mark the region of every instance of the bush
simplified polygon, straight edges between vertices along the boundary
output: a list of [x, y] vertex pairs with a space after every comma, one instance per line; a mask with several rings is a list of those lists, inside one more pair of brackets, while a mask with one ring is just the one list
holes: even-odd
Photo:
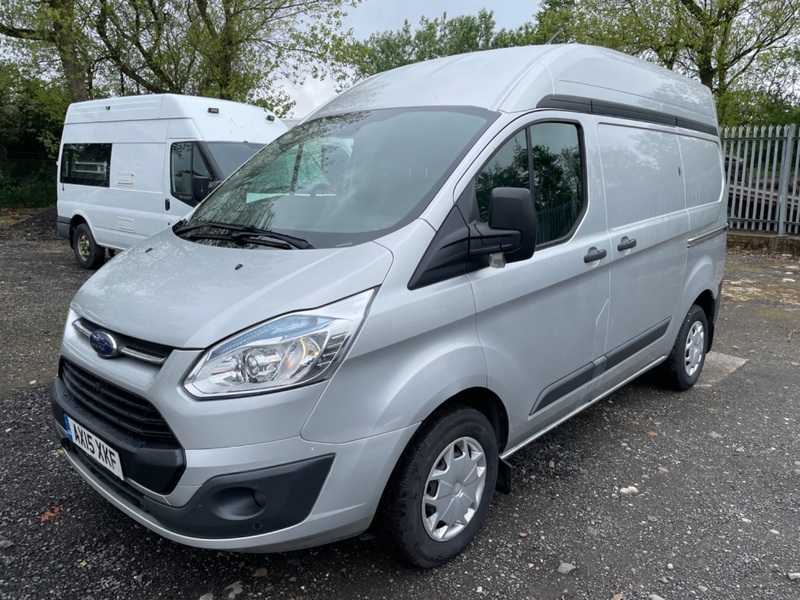
[[29, 160], [8, 160], [0, 162], [0, 208], [42, 208], [56, 206], [56, 184], [55, 161], [49, 160], [27, 159]]

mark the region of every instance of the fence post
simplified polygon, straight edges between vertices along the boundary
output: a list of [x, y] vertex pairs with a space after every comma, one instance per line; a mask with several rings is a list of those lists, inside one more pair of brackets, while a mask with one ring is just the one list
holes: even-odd
[[779, 236], [786, 236], [786, 214], [789, 182], [796, 130], [796, 124], [791, 124], [786, 129], [785, 141], [784, 143], [779, 186], [778, 215], [779, 222], [778, 231]]

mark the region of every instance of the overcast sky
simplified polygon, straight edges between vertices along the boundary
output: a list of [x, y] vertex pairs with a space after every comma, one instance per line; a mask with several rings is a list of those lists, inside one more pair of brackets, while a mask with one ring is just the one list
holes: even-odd
[[[493, 11], [497, 28], [516, 28], [524, 22], [532, 20], [533, 14], [538, 10], [539, 0], [364, 0], [357, 8], [351, 10], [344, 22], [344, 28], [352, 28], [355, 37], [360, 40], [367, 39], [372, 33], [400, 29], [406, 19], [410, 22], [413, 31], [418, 26], [420, 17], [435, 18], [446, 12], [449, 18], [461, 15], [476, 15], [483, 8]], [[303, 117], [334, 94], [332, 86], [329, 82], [320, 82], [309, 79], [301, 87], [288, 86], [288, 92], [297, 102], [292, 114], [296, 117]]]

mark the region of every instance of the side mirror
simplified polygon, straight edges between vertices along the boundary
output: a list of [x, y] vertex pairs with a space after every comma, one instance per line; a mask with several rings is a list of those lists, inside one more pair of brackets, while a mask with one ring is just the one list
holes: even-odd
[[208, 177], [195, 175], [192, 179], [192, 192], [193, 200], [198, 203], [205, 199], [209, 195], [210, 180]]
[[506, 188], [500, 187], [492, 190], [488, 224], [478, 223], [473, 226], [478, 235], [470, 238], [470, 253], [472, 257], [504, 254], [504, 263], [526, 260], [533, 255], [537, 238], [538, 227], [536, 214], [529, 190], [524, 188]]
[[531, 195], [530, 190], [526, 188], [497, 187], [492, 190], [491, 200], [489, 212], [489, 227], [493, 230], [505, 230], [518, 231], [521, 236], [520, 245], [516, 249], [504, 251], [506, 262], [514, 262], [528, 259], [533, 255], [537, 239], [538, 229], [538, 222]]

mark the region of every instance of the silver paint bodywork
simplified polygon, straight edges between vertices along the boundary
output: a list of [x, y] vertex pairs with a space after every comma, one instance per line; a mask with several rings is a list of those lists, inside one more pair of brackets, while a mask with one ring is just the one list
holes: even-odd
[[[88, 371], [150, 400], [161, 412], [185, 450], [187, 467], [176, 489], [166, 497], [141, 488], [140, 492], [173, 506], [183, 506], [210, 477], [335, 453], [335, 462], [310, 517], [294, 527], [250, 537], [220, 540], [186, 536], [165, 529], [150, 515], [123, 501], [74, 459], [73, 464], [96, 490], [128, 515], [166, 537], [189, 545], [229, 550], [278, 551], [320, 544], [358, 534], [369, 526], [392, 470], [415, 430], [438, 406], [465, 390], [478, 390], [501, 404], [508, 417], [508, 437], [500, 452], [505, 456], [667, 357], [689, 307], [703, 294], [719, 295], [725, 250], [721, 154], [716, 136], [657, 124], [535, 107], [549, 94], [577, 95], [675, 114], [716, 127], [712, 96], [700, 85], [638, 60], [603, 49], [575, 45], [507, 49], [429, 61], [372, 77], [330, 101], [310, 117], [382, 107], [471, 105], [499, 111], [499, 116], [472, 147], [417, 220], [378, 240], [347, 248], [292, 251], [230, 249], [200, 245], [181, 239], [168, 229], [125, 252], [101, 269], [75, 296], [65, 331], [61, 354]], [[546, 119], [577, 123], [583, 132], [587, 207], [569, 240], [536, 251], [532, 258], [497, 269], [489, 267], [411, 291], [408, 282], [455, 201], [491, 155], [520, 128]], [[180, 384], [207, 347], [254, 324], [294, 311], [319, 307], [373, 287], [378, 289], [359, 333], [346, 358], [331, 379], [303, 387], [246, 397], [198, 402]], [[161, 368], [126, 358], [106, 360], [97, 356], [71, 323], [80, 316], [112, 330], [176, 348]], [[660, 323], [664, 335], [538, 412], [537, 402], [548, 386], [607, 355]], [[608, 251], [605, 259], [588, 264], [582, 259], [590, 247]], [[616, 250], [624, 236], [638, 239], [634, 250]]]

